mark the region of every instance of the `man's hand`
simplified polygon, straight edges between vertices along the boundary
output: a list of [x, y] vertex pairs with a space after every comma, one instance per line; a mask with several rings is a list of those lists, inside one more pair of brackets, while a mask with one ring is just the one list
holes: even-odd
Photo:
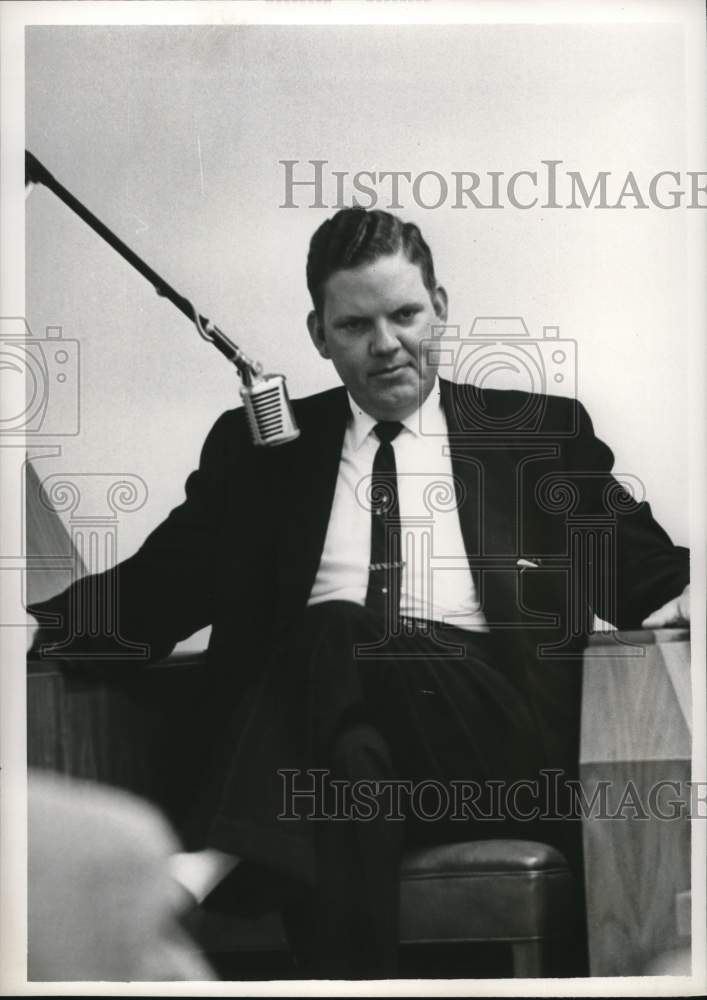
[[31, 614], [27, 613], [26, 616], [27, 640], [26, 650], [29, 652], [33, 644], [39, 626], [37, 620]]
[[690, 588], [689, 583], [680, 595], [667, 603], [649, 615], [642, 623], [643, 628], [660, 628], [690, 624]]

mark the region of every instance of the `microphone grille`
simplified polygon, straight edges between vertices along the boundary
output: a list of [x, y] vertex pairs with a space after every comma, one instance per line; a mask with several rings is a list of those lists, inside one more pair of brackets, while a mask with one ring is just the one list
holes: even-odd
[[252, 437], [256, 446], [277, 445], [295, 439], [300, 435], [296, 425], [287, 393], [285, 379], [282, 375], [266, 375], [251, 386], [243, 387], [241, 392]]

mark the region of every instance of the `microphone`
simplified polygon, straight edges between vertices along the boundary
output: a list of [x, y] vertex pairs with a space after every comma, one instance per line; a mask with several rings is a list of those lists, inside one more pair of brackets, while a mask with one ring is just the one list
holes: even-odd
[[299, 437], [299, 432], [287, 392], [285, 376], [278, 374], [262, 374], [262, 364], [253, 361], [238, 347], [213, 323], [201, 315], [192, 307], [195, 326], [201, 338], [213, 344], [236, 368], [242, 380], [241, 396], [243, 400], [249, 428], [255, 446], [274, 446], [286, 443]]
[[262, 365], [252, 360], [211, 321], [199, 313], [190, 301], [173, 288], [55, 178], [31, 152], [25, 150], [25, 172], [26, 194], [30, 192], [34, 184], [42, 184], [50, 190], [146, 279], [152, 284], [157, 294], [169, 300], [194, 323], [200, 336], [215, 347], [237, 370], [243, 383], [241, 392], [253, 441], [256, 446], [275, 446], [296, 439], [299, 433], [287, 392], [284, 375], [262, 375]]
[[288, 397], [284, 375], [277, 374], [265, 375], [253, 382], [244, 378], [244, 384], [240, 392], [243, 400], [251, 436], [256, 446], [270, 446], [282, 444], [297, 438], [300, 432], [296, 425], [291, 405]]

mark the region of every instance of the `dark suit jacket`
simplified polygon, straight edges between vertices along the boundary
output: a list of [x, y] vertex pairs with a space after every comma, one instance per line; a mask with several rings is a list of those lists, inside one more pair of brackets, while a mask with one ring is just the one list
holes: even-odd
[[[582, 654], [593, 612], [621, 628], [636, 627], [650, 611], [679, 594], [688, 581], [688, 552], [674, 545], [653, 518], [646, 502], [634, 502], [611, 474], [613, 455], [595, 436], [586, 410], [574, 400], [457, 386], [441, 380], [463, 538], [486, 618], [501, 640], [505, 661], [523, 682], [546, 737], [547, 762], [561, 767], [576, 759]], [[302, 615], [318, 568], [334, 492], [343, 437], [350, 410], [343, 386], [293, 403], [301, 434], [297, 441], [273, 449], [253, 448], [242, 408], [224, 413], [216, 422], [203, 447], [199, 468], [186, 481], [186, 498], [148, 538], [136, 554], [101, 577], [83, 579], [59, 596], [31, 610], [48, 626], [39, 631], [37, 646], [59, 639], [64, 657], [88, 648], [99, 654], [160, 658], [198, 629], [213, 624], [208, 657], [233, 696], [256, 678], [278, 636]], [[521, 557], [536, 567], [518, 566]], [[144, 647], [125, 648], [125, 641]]]

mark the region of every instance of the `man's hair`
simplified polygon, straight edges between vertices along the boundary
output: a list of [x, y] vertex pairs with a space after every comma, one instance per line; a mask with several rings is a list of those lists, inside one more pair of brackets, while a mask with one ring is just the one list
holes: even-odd
[[409, 261], [420, 268], [423, 282], [431, 296], [437, 287], [431, 252], [418, 227], [412, 223], [404, 223], [397, 217], [387, 212], [360, 208], [344, 208], [323, 223], [312, 236], [307, 261], [307, 284], [316, 312], [321, 316], [323, 309], [325, 283], [333, 273], [371, 263], [383, 256], [395, 254], [402, 250]]

